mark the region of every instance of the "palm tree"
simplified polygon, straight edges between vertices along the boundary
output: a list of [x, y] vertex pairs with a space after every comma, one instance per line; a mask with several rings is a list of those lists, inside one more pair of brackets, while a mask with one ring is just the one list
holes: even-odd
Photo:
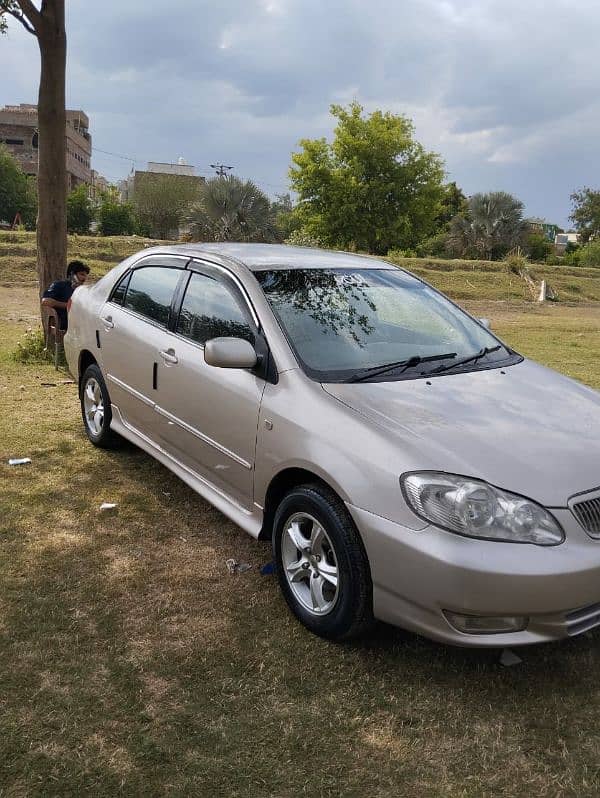
[[215, 177], [205, 182], [201, 188], [199, 199], [190, 209], [187, 220], [193, 240], [212, 241], [272, 242], [278, 240], [278, 233], [275, 223], [275, 217], [268, 197], [250, 180], [243, 180], [232, 175], [221, 177]]
[[473, 195], [469, 200], [466, 214], [456, 216], [451, 222], [448, 244], [449, 249], [460, 255], [474, 255], [487, 259], [500, 257], [520, 243], [527, 226], [523, 218], [523, 203], [508, 193], [500, 191]]

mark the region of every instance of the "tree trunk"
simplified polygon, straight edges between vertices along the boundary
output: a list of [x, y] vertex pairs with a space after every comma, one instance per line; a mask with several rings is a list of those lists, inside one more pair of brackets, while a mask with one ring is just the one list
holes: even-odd
[[67, 193], [65, 86], [66, 62], [65, 0], [47, 0], [42, 3], [40, 25], [37, 35], [41, 59], [41, 68], [38, 103], [38, 118], [39, 136], [37, 247], [37, 260], [40, 296], [52, 280], [65, 278], [67, 251], [66, 199]]

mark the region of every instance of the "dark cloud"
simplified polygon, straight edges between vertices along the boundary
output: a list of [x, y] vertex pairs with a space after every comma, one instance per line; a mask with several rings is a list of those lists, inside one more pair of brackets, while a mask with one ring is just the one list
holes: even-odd
[[[235, 165], [237, 173], [260, 180], [271, 194], [285, 189], [291, 153], [300, 138], [331, 134], [330, 103], [360, 100], [369, 111], [377, 107], [412, 116], [419, 140], [445, 158], [450, 176], [470, 192], [501, 188], [520, 196], [530, 212], [566, 223], [570, 192], [579, 184], [599, 184], [597, 147], [600, 125], [596, 55], [600, 8], [595, 0], [517, 0], [329, 0], [222, 0], [218, 3], [172, 0], [167, 6], [132, 0], [122, 4], [109, 0], [99, 4], [73, 0], [68, 5], [69, 62], [68, 103], [88, 111], [97, 148], [132, 156], [140, 167], [145, 160], [173, 160], [181, 154], [207, 172], [212, 161], [222, 160]], [[36, 101], [38, 56], [34, 40], [15, 28], [0, 44], [0, 73], [7, 102]], [[96, 152], [94, 165], [113, 179], [129, 171], [130, 162]]]

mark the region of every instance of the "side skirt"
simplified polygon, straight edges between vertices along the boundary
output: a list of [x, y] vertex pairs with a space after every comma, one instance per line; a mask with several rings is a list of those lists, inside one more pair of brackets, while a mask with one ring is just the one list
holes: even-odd
[[149, 454], [170, 470], [184, 482], [236, 524], [253, 537], [258, 539], [263, 523], [263, 509], [254, 504], [252, 512], [242, 507], [186, 466], [180, 463], [167, 452], [137, 430], [124, 423], [117, 407], [112, 404], [112, 414], [111, 429]]

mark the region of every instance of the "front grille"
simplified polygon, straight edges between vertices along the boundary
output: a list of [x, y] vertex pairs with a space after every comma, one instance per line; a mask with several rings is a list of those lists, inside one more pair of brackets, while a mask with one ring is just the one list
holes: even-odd
[[600, 496], [597, 497], [571, 503], [571, 509], [578, 521], [590, 536], [596, 538], [600, 538]]
[[600, 604], [595, 604], [567, 613], [565, 619], [567, 627], [567, 632], [569, 636], [574, 636], [582, 633], [600, 625]]

